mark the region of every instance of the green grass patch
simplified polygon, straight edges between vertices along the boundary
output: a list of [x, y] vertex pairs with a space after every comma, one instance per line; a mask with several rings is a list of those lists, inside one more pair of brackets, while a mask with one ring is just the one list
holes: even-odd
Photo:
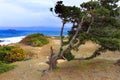
[[15, 68], [16, 66], [17, 65], [13, 65], [5, 63], [4, 63], [0, 61], [0, 74], [1, 74], [10, 70]]
[[38, 34], [40, 33], [36, 34], [33, 34], [29, 35], [22, 40], [21, 43], [35, 47], [38, 47], [48, 44], [49, 42], [48, 38], [42, 34]]

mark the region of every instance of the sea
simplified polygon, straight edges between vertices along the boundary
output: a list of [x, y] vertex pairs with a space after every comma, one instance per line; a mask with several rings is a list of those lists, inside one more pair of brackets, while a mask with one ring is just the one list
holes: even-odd
[[[47, 36], [59, 36], [60, 34], [60, 28], [49, 28], [51, 27], [47, 28], [49, 27], [45, 28], [36, 28], [32, 27], [34, 28], [29, 27], [31, 28], [27, 28], [13, 29], [3, 29], [5, 30], [1, 29], [0, 32], [0, 45], [7, 45], [13, 43], [17, 43], [21, 41], [22, 39], [31, 34], [39, 33], [44, 35]], [[67, 36], [68, 34], [69, 29], [67, 28], [65, 28], [63, 32], [63, 36]]]
[[[0, 30], [0, 38], [7, 38], [14, 37], [25, 36], [36, 33], [44, 34], [46, 36], [59, 36], [60, 34], [60, 30], [58, 28], [54, 29], [53, 29], [45, 28], [47, 29], [38, 30], [40, 29], [36, 30], [38, 29], [32, 30], [33, 29], [29, 30], [30, 29], [26, 30], [28, 29], [24, 30], [20, 30], [12, 29]], [[63, 33], [64, 36], [67, 36], [68, 32], [68, 29], [66, 28]]]

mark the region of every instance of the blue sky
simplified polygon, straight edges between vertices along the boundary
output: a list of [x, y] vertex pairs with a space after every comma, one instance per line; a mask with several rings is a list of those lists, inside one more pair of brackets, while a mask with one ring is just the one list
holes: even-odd
[[[57, 27], [61, 26], [61, 22], [59, 18], [53, 16], [51, 12], [49, 10], [50, 7], [54, 7], [55, 3], [58, 0], [0, 0], [0, 27], [1, 25], [0, 30], [1, 28], [16, 27], [23, 27], [38, 26], [43, 27], [47, 26], [46, 27], [50, 26]], [[79, 4], [85, 1], [90, 1], [88, 0], [63, 0], [63, 2], [67, 5], [75, 5], [79, 6]]]

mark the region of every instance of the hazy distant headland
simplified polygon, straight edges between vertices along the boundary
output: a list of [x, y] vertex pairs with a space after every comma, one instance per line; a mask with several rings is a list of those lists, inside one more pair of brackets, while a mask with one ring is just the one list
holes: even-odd
[[[25, 36], [26, 36], [30, 34], [37, 33], [41, 33], [47, 36], [59, 36], [60, 28], [61, 27], [2, 27], [4, 28], [0, 27], [0, 38], [12, 37]], [[69, 29], [68, 27], [65, 27], [64, 31], [64, 35], [66, 36]]]
[[[30, 30], [36, 31], [40, 30], [44, 31], [42, 30], [47, 31], [45, 30], [54, 31], [60, 31], [61, 26], [59, 27], [52, 27], [44, 26], [46, 27], [42, 26], [38, 26], [26, 27], [2, 27], [1, 25], [0, 30], [14, 30], [12, 29], [17, 30], [28, 30], [32, 31]], [[67, 25], [65, 28], [65, 30], [69, 30], [70, 29]]]

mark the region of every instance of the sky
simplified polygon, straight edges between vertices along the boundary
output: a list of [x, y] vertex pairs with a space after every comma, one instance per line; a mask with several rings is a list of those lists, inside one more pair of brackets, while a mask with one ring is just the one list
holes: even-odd
[[[61, 21], [58, 17], [54, 17], [52, 13], [48, 10], [52, 7], [54, 7], [57, 0], [0, 0], [0, 29], [4, 28], [15, 27], [30, 27], [34, 26], [41, 27], [49, 27], [49, 26], [53, 27], [57, 27], [61, 26]], [[79, 6], [80, 4], [81, 3], [85, 1], [90, 1], [88, 0], [63, 0], [64, 4], [69, 5], [74, 5]]]

